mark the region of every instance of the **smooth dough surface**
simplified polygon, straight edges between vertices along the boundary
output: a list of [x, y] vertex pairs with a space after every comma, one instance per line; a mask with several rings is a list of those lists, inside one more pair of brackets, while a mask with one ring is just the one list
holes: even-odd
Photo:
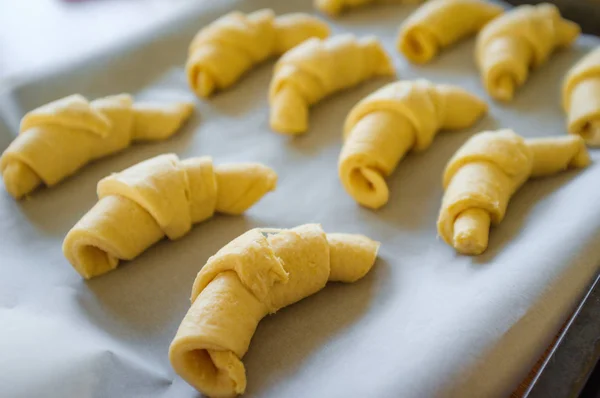
[[190, 44], [186, 68], [189, 85], [199, 97], [208, 97], [217, 90], [221, 90], [229, 87], [239, 80], [241, 76], [255, 65], [271, 57], [281, 55], [310, 37], [325, 38], [329, 35], [329, 28], [326, 23], [315, 17], [302, 13], [292, 13], [276, 17], [272, 10], [264, 9], [248, 14], [236, 11], [226, 14], [198, 32]]
[[478, 32], [483, 26], [503, 12], [503, 8], [498, 5], [482, 0], [431, 0], [424, 4], [403, 22], [400, 28], [397, 40], [397, 49], [410, 61], [416, 63], [426, 63], [435, 57], [441, 49]]
[[527, 79], [530, 71], [536, 69], [545, 63], [556, 49], [568, 47], [574, 42], [580, 33], [580, 27], [575, 23], [562, 18], [557, 7], [546, 2], [535, 6], [523, 5], [515, 8], [488, 23], [480, 32], [477, 37], [476, 50], [476, 59], [486, 91], [495, 99], [503, 101], [509, 101], [513, 98], [517, 88], [523, 85]]
[[328, 281], [353, 282], [363, 277], [373, 267], [380, 244], [362, 235], [338, 234], [326, 234], [319, 224], [307, 224], [289, 230], [275, 229], [253, 229], [232, 241], [212, 256], [197, 275], [191, 295], [191, 307], [185, 316], [170, 347], [170, 361], [176, 372], [197, 390], [211, 397], [228, 397], [244, 393], [246, 386], [245, 369], [241, 359], [247, 351], [252, 337], [260, 320], [265, 316], [315, 293], [323, 288]]
[[63, 244], [63, 253], [76, 270], [86, 279], [100, 275], [116, 268], [120, 260], [131, 260], [166, 235], [170, 239], [176, 239], [186, 234], [194, 224], [208, 219], [216, 212], [235, 215], [243, 213], [267, 193], [275, 188], [277, 176], [273, 170], [261, 164], [252, 163], [227, 164], [214, 167], [210, 157], [200, 157], [180, 160], [172, 153], [149, 159], [101, 180], [97, 188], [99, 201], [68, 233]]
[[399, 81], [386, 85], [363, 99], [350, 111], [344, 126], [344, 145], [340, 155], [338, 167], [339, 176], [346, 191], [360, 204], [375, 209], [388, 203], [389, 193], [385, 178], [390, 175], [409, 150], [422, 151], [429, 147], [439, 130], [453, 130], [467, 128], [476, 122], [487, 110], [487, 105], [476, 96], [457, 86], [442, 84], [435, 84], [423, 79], [411, 81]]
[[90, 102], [81, 95], [76, 94], [52, 102], [27, 113], [21, 121], [20, 133], [4, 152], [0, 160], [0, 168], [6, 189], [14, 197], [18, 199], [28, 194], [40, 185], [53, 186], [92, 161], [125, 149], [135, 141], [146, 141], [163, 140], [174, 134], [193, 112], [193, 104], [184, 102], [167, 104], [153, 103], [134, 103], [131, 95], [123, 94], [103, 98]]
[[571, 136], [525, 139], [510, 130], [481, 132], [468, 140], [449, 161], [444, 172], [443, 183], [445, 191], [438, 220], [438, 234], [460, 253], [473, 255], [480, 254], [487, 249], [490, 225], [498, 225], [503, 219], [511, 197], [514, 193], [528, 178], [549, 176], [570, 168], [583, 168], [590, 164], [590, 159], [582, 138], [578, 136]]
[[371, 5], [382, 4], [417, 4], [422, 2], [425, 0], [314, 0], [314, 5], [318, 10], [331, 16], [336, 16], [345, 11], [351, 9], [360, 8]]
[[564, 80], [562, 93], [563, 107], [567, 115], [567, 128], [569, 133], [582, 136], [588, 145], [593, 146], [600, 146], [600, 46], [589, 53], [569, 70]]
[[274, 131], [286, 134], [298, 134], [306, 132], [308, 128], [308, 110], [311, 105], [340, 90], [352, 87], [368, 79], [378, 76], [391, 76], [395, 74], [392, 62], [378, 40], [372, 36], [359, 39], [350, 34], [342, 34], [323, 40], [313, 38], [306, 41], [284, 54], [276, 64], [269, 94], [270, 109], [270, 125]]

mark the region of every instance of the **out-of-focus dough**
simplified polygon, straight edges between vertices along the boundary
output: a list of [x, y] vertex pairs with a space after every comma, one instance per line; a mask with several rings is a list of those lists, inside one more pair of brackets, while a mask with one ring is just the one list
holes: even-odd
[[558, 9], [553, 4], [543, 3], [535, 6], [529, 5], [518, 6], [487, 24], [480, 32], [477, 37], [476, 50], [476, 59], [486, 91], [495, 99], [503, 101], [508, 101], [512, 99], [517, 88], [523, 85], [527, 79], [530, 70], [536, 69], [545, 63], [555, 49], [568, 47], [574, 42], [580, 33], [580, 27], [575, 23], [562, 18]]
[[588, 145], [593, 146], [600, 146], [600, 46], [587, 55], [570, 69], [565, 78], [562, 91], [563, 103], [563, 107], [568, 116], [567, 126], [569, 133], [582, 136]]
[[389, 84], [371, 94], [359, 102], [350, 112], [344, 125], [344, 136], [345, 142], [340, 155], [338, 168], [339, 176], [346, 191], [360, 204], [375, 209], [379, 208], [388, 202], [389, 192], [385, 178], [393, 172], [399, 162], [409, 150], [422, 151], [429, 147], [440, 129], [461, 129], [469, 127], [487, 111], [487, 105], [481, 99], [457, 86], [442, 84], [435, 84], [423, 79], [413, 81], [400, 81]]
[[463, 254], [476, 255], [485, 251], [488, 245], [489, 229], [490, 225], [497, 225], [503, 220], [511, 196], [528, 178], [549, 176], [570, 168], [582, 168], [589, 165], [590, 159], [583, 139], [578, 136], [572, 136], [524, 139], [509, 129], [495, 132], [483, 132], [472, 137], [459, 149], [446, 166], [443, 181], [445, 192], [438, 220], [438, 233], [447, 243]]
[[347, 10], [355, 8], [378, 4], [417, 4], [422, 2], [425, 0], [314, 0], [314, 5], [318, 10], [331, 16], [336, 16]]
[[214, 167], [210, 157], [199, 157], [180, 160], [173, 154], [165, 154], [139, 163], [119, 173], [113, 174], [99, 181], [97, 189], [99, 201], [68, 233], [63, 243], [63, 253], [76, 270], [86, 279], [100, 275], [116, 268], [120, 260], [131, 260], [166, 235], [170, 239], [176, 239], [186, 234], [193, 225], [209, 218], [216, 212], [237, 215], [243, 213], [276, 186], [277, 176], [275, 172], [262, 164], [254, 163], [227, 164]]
[[308, 128], [308, 115], [309, 107], [329, 95], [346, 88], [352, 87], [368, 79], [378, 76], [395, 76], [393, 64], [379, 41], [373, 37], [357, 38], [350, 34], [342, 34], [323, 40], [313, 38], [306, 41], [284, 54], [276, 64], [270, 88], [269, 99], [271, 108], [270, 125], [274, 131], [286, 134], [298, 134], [306, 132]]
[[167, 104], [151, 103], [134, 103], [131, 95], [123, 94], [106, 97], [89, 102], [81, 95], [75, 94], [50, 103], [31, 111], [25, 115], [21, 122], [20, 133], [0, 157], [0, 168], [6, 189], [14, 197], [18, 199], [28, 194], [40, 185], [53, 186], [92, 161], [125, 149], [135, 141], [148, 141], [163, 140], [174, 134], [193, 112], [193, 104], [185, 102]]
[[190, 44], [186, 68], [189, 85], [199, 97], [207, 97], [217, 90], [221, 90], [229, 87], [239, 80], [241, 76], [255, 65], [271, 57], [280, 55], [311, 37], [324, 38], [329, 37], [329, 28], [326, 23], [315, 17], [301, 13], [292, 13], [276, 17], [272, 10], [264, 9], [246, 15], [236, 11], [226, 14], [198, 32]]
[[491, 20], [502, 14], [503, 8], [498, 5], [482, 0], [431, 0], [423, 5], [403, 22], [398, 34], [397, 45], [398, 50], [410, 61], [416, 63], [426, 63], [435, 57], [441, 49], [469, 36], [473, 35]]
[[244, 393], [246, 386], [245, 369], [241, 359], [247, 351], [258, 323], [265, 316], [315, 293], [323, 288], [328, 281], [353, 282], [363, 277], [373, 267], [380, 244], [362, 235], [338, 234], [326, 234], [319, 224], [307, 224], [289, 230], [273, 229], [253, 229], [235, 239], [212, 256], [197, 275], [191, 295], [191, 307], [182, 322], [170, 348], [170, 361], [176, 372], [197, 390], [211, 397], [228, 397]]

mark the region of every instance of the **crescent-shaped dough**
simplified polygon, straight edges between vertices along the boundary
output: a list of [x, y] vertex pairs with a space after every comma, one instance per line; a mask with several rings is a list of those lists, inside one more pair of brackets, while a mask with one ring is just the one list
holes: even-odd
[[423, 79], [413, 81], [400, 81], [386, 85], [363, 99], [350, 112], [344, 125], [344, 136], [345, 142], [340, 155], [338, 167], [339, 176], [346, 191], [360, 204], [370, 208], [376, 209], [388, 203], [389, 191], [384, 178], [391, 174], [409, 150], [422, 151], [429, 147], [440, 129], [461, 129], [469, 127], [487, 111], [487, 105], [481, 99], [457, 86], [442, 84], [435, 84]]
[[480, 70], [483, 83], [488, 93], [497, 100], [508, 101], [512, 99], [517, 88], [524, 84], [530, 71], [536, 69], [546, 62], [554, 50], [570, 46], [580, 34], [580, 28], [576, 23], [563, 19], [555, 5], [544, 3], [536, 6], [526, 5], [517, 7], [488, 23], [480, 32], [477, 37], [476, 50], [476, 61]]
[[376, 76], [393, 76], [395, 72], [391, 61], [378, 40], [372, 36], [359, 39], [349, 33], [322, 40], [314, 38], [308, 40], [283, 55], [276, 64], [270, 88], [269, 101], [271, 106], [270, 125], [274, 131], [287, 134], [303, 134], [308, 128], [308, 114], [309, 106], [340, 90], [351, 87]]
[[582, 168], [589, 165], [590, 159], [582, 137], [572, 136], [524, 139], [510, 130], [502, 130], [495, 132], [485, 132], [475, 135], [464, 144], [449, 161], [444, 172], [443, 183], [445, 192], [438, 220], [438, 234], [460, 253], [472, 255], [480, 254], [487, 248], [490, 224], [497, 225], [503, 220], [511, 196], [528, 178], [549, 176], [570, 168]]
[[103, 98], [90, 102], [80, 95], [72, 95], [45, 105], [26, 114], [21, 122], [20, 133], [0, 157], [0, 168], [6, 189], [12, 196], [18, 199], [28, 194], [40, 185], [53, 186], [92, 161], [125, 149], [135, 141], [148, 141], [163, 140], [174, 134], [193, 112], [193, 104], [184, 102], [168, 104], [148, 103], [133, 103], [132, 97], [127, 93]]
[[431, 0], [424, 4], [403, 23], [399, 31], [397, 42], [397, 48], [410, 62], [423, 64], [428, 62], [436, 56], [441, 49], [450, 45], [477, 32], [490, 21], [503, 13], [503, 8], [498, 5], [482, 0]]
[[301, 13], [293, 13], [276, 17], [272, 10], [264, 9], [246, 15], [236, 11], [223, 16], [198, 32], [190, 44], [186, 68], [189, 85], [199, 97], [207, 97], [217, 90], [221, 90], [229, 87], [239, 80], [241, 76], [255, 65], [271, 57], [280, 55], [311, 37], [326, 38], [329, 34], [329, 28], [326, 23], [315, 17]]
[[569, 133], [582, 136], [588, 145], [593, 146], [600, 146], [600, 46], [587, 55], [570, 69], [565, 78], [562, 91], [563, 103], [563, 107], [568, 116], [567, 127]]
[[262, 318], [317, 292], [323, 288], [328, 281], [353, 282], [363, 277], [373, 267], [380, 244], [362, 235], [338, 234], [326, 234], [319, 224], [307, 224], [289, 230], [273, 229], [253, 229], [235, 239], [212, 256], [197, 275], [191, 295], [191, 307], [185, 316], [170, 347], [170, 361], [175, 371], [191, 385], [204, 394], [213, 397], [228, 397], [244, 393], [246, 386], [245, 369], [241, 359], [247, 351], [257, 325]]
[[350, 9], [368, 6], [368, 5], [383, 4], [417, 4], [422, 2], [425, 0], [314, 0], [314, 5], [318, 10], [331, 16], [336, 16], [345, 11]]
[[165, 154], [139, 163], [119, 173], [113, 174], [99, 181], [97, 189], [99, 201], [68, 233], [63, 244], [63, 253], [76, 270], [86, 279], [106, 273], [116, 268], [120, 260], [130, 260], [134, 258], [166, 235], [170, 239], [176, 239], [186, 234], [193, 225], [209, 218], [216, 212], [235, 215], [243, 213], [267, 193], [275, 188], [277, 177], [275, 172], [262, 164], [252, 163], [228, 164], [214, 167], [210, 157], [197, 157], [180, 161], [175, 154]]

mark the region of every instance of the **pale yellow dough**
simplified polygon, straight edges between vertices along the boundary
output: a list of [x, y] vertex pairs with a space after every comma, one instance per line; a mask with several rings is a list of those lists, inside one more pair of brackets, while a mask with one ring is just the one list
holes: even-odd
[[411, 81], [400, 81], [386, 85], [360, 101], [350, 112], [345, 122], [344, 133], [345, 142], [340, 155], [338, 167], [339, 176], [346, 191], [360, 204], [370, 208], [376, 209], [388, 203], [389, 191], [384, 178], [391, 174], [409, 150], [422, 151], [430, 146], [438, 131], [445, 129], [455, 130], [469, 127], [487, 111], [487, 105], [481, 99], [457, 86], [442, 84], [435, 84], [423, 79]]
[[307, 224], [289, 230], [275, 229], [253, 229], [232, 241], [211, 257], [198, 274], [194, 283], [191, 298], [191, 307], [183, 320], [171, 345], [169, 355], [172, 366], [179, 375], [199, 391], [211, 397], [229, 397], [244, 393], [246, 386], [245, 368], [241, 360], [247, 350], [258, 323], [262, 318], [321, 290], [328, 281], [353, 282], [363, 277], [373, 267], [380, 244], [362, 235], [338, 234], [326, 234], [319, 224]]
[[403, 23], [399, 31], [397, 42], [397, 49], [410, 61], [416, 63], [426, 63], [433, 59], [441, 49], [450, 45], [462, 39], [473, 35], [491, 20], [502, 14], [503, 8], [498, 5], [482, 0], [430, 0], [423, 5], [407, 19]]
[[588, 145], [593, 146], [600, 146], [600, 46], [587, 55], [570, 69], [565, 78], [562, 91], [563, 107], [568, 117], [567, 126], [569, 134], [576, 134], [582, 136]]
[[578, 136], [572, 136], [524, 139], [510, 130], [501, 130], [494, 132], [485, 132], [475, 135], [464, 144], [449, 161], [444, 172], [443, 183], [445, 192], [438, 220], [438, 233], [447, 243], [463, 254], [478, 255], [487, 249], [490, 225], [497, 225], [503, 220], [511, 196], [528, 178], [549, 176], [570, 168], [582, 168], [590, 165], [590, 159], [583, 139]]
[[228, 88], [238, 81], [243, 74], [254, 66], [274, 56], [278, 56], [311, 37], [324, 38], [329, 37], [329, 28], [326, 23], [315, 17], [301, 13], [293, 13], [276, 17], [271, 9], [264, 9], [246, 15], [237, 11], [226, 14], [198, 32], [190, 44], [186, 68], [189, 85], [199, 97], [208, 97], [217, 90]]
[[274, 131], [286, 134], [303, 134], [308, 128], [308, 115], [309, 107], [329, 95], [346, 88], [352, 87], [368, 79], [378, 76], [394, 76], [395, 72], [391, 61], [378, 40], [373, 37], [357, 38], [350, 34], [334, 36], [325, 40], [313, 38], [302, 43], [282, 56], [276, 64], [270, 88], [269, 101], [271, 106], [270, 125]]
[[516, 89], [524, 84], [527, 79], [530, 70], [536, 69], [545, 63], [555, 49], [569, 47], [576, 39], [580, 33], [580, 28], [576, 23], [563, 19], [555, 5], [543, 3], [536, 6], [528, 5], [519, 6], [509, 11], [487, 24], [480, 32], [477, 37], [476, 50], [476, 61], [480, 70], [483, 83], [489, 95], [498, 100], [509, 101], [514, 97]]
[[331, 16], [336, 16], [347, 10], [377, 4], [417, 4], [422, 2], [425, 0], [314, 0], [314, 5], [318, 10]]
[[148, 141], [163, 140], [174, 134], [193, 112], [193, 104], [185, 102], [166, 104], [154, 103], [133, 103], [132, 97], [127, 93], [103, 98], [90, 102], [80, 95], [72, 95], [45, 105], [26, 114], [21, 122], [20, 133], [4, 152], [0, 160], [0, 168], [6, 189], [12, 196], [18, 199], [28, 194], [40, 185], [53, 186], [92, 161], [125, 149], [135, 141]]
[[227, 164], [214, 167], [210, 157], [199, 157], [180, 160], [173, 154], [165, 154], [139, 163], [119, 173], [113, 174], [99, 181], [97, 189], [99, 201], [68, 233], [63, 244], [63, 253], [76, 270], [86, 279], [106, 273], [116, 268], [120, 260], [130, 260], [134, 258], [166, 235], [170, 239], [176, 239], [186, 234], [193, 225], [209, 218], [216, 212], [235, 215], [243, 213], [267, 193], [275, 188], [277, 177], [275, 172], [262, 164], [254, 163]]

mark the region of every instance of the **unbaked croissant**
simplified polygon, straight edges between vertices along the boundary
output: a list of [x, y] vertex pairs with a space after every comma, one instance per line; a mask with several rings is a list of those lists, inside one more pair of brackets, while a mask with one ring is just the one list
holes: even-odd
[[593, 146], [600, 146], [600, 46], [587, 55], [574, 66], [570, 69], [565, 78], [562, 91], [563, 103], [563, 107], [568, 116], [568, 120], [567, 125], [569, 133], [582, 136], [588, 145]]
[[493, 98], [504, 101], [508, 101], [512, 99], [517, 88], [524, 84], [528, 76], [530, 70], [536, 69], [546, 62], [555, 49], [567, 47], [573, 43], [580, 33], [580, 27], [575, 23], [561, 18], [559, 11], [554, 5], [545, 3], [536, 6], [528, 5], [519, 6], [488, 23], [480, 32], [477, 38], [476, 49], [476, 60], [481, 72], [483, 83], [487, 91]]
[[240, 12], [232, 12], [218, 19], [197, 33], [190, 45], [186, 67], [189, 85], [199, 97], [207, 97], [217, 90], [221, 90], [229, 87], [239, 80], [241, 76], [255, 65], [271, 57], [281, 55], [298, 44], [311, 37], [326, 38], [329, 34], [329, 28], [326, 23], [315, 17], [301, 13], [293, 13], [276, 17], [271, 9], [264, 9], [246, 15]]
[[53, 186], [93, 160], [101, 158], [125, 149], [135, 141], [152, 141], [166, 139], [176, 132], [192, 113], [193, 104], [185, 102], [168, 104], [150, 103], [133, 103], [132, 97], [127, 93], [103, 98], [90, 102], [80, 95], [72, 95], [45, 105], [26, 114], [21, 122], [20, 133], [0, 157], [0, 168], [6, 189], [12, 196], [18, 199], [31, 192], [40, 185]]
[[305, 132], [308, 127], [308, 114], [309, 106], [336, 92], [356, 85], [375, 76], [390, 76], [395, 74], [392, 63], [379, 41], [373, 37], [358, 39], [349, 33], [322, 40], [314, 38], [308, 40], [283, 55], [276, 64], [270, 88], [269, 101], [271, 106], [270, 125], [273, 130], [281, 133], [296, 134]]
[[261, 164], [253, 163], [227, 164], [214, 167], [210, 157], [198, 157], [180, 160], [173, 154], [165, 154], [143, 161], [119, 173], [113, 174], [101, 180], [97, 188], [99, 202], [68, 232], [63, 245], [63, 253], [76, 270], [86, 279], [100, 275], [116, 268], [120, 260], [131, 260], [165, 236], [172, 240], [184, 236], [193, 225], [209, 218], [216, 212], [235, 215], [243, 213], [267, 193], [275, 188], [277, 176], [273, 170]]
[[363, 7], [368, 5], [379, 4], [416, 4], [425, 0], [314, 0], [314, 6], [322, 12], [330, 15], [331, 16], [336, 16], [348, 9]]
[[247, 351], [257, 325], [262, 318], [317, 292], [323, 288], [328, 281], [354, 282], [363, 277], [373, 266], [380, 244], [362, 235], [338, 234], [326, 234], [319, 224], [307, 224], [289, 230], [275, 229], [253, 229], [232, 241], [211, 257], [198, 274], [194, 283], [191, 298], [191, 307], [184, 318], [170, 347], [170, 360], [175, 371], [191, 385], [201, 392], [212, 397], [228, 397], [244, 393], [246, 386], [245, 369], [241, 359]]
[[487, 249], [490, 224], [497, 225], [503, 220], [511, 196], [529, 177], [539, 177], [552, 175], [569, 168], [583, 168], [590, 164], [590, 159], [582, 137], [572, 136], [524, 139], [510, 130], [502, 130], [495, 132], [483, 132], [472, 137], [459, 149], [446, 166], [443, 181], [445, 192], [438, 220], [438, 233], [447, 243], [463, 254], [478, 255]]
[[428, 148], [440, 129], [462, 129], [470, 126], [486, 112], [488, 106], [479, 98], [457, 86], [442, 84], [435, 84], [423, 79], [412, 81], [400, 81], [389, 84], [371, 94], [358, 103], [350, 112], [345, 122], [344, 131], [345, 142], [339, 158], [339, 176], [346, 191], [360, 204], [375, 209], [387, 204], [389, 193], [385, 178], [390, 175], [407, 152], [411, 150], [422, 151]]
[[498, 16], [503, 12], [503, 8], [498, 5], [482, 0], [431, 0], [424, 4], [403, 23], [398, 34], [397, 45], [398, 50], [410, 61], [416, 63], [426, 63], [435, 57], [441, 49], [474, 34], [490, 21]]
[[128, 147], [135, 141], [155, 141], [167, 139], [176, 132], [192, 113], [193, 107], [192, 103], [182, 102], [167, 104], [138, 102], [134, 103], [130, 95], [122, 94], [101, 98], [89, 103], [82, 95], [75, 94], [47, 104], [26, 114], [21, 123], [20, 133], [4, 152], [0, 160], [0, 169], [6, 190], [17, 199], [27, 195], [40, 185], [53, 186], [92, 161], [120, 151]]

